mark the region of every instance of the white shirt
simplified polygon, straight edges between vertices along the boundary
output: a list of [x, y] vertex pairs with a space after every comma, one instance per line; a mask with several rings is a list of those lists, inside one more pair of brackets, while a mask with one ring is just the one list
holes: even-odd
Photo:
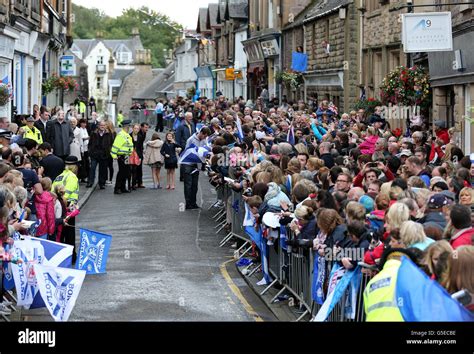
[[79, 128], [81, 132], [82, 140], [82, 150], [83, 152], [87, 152], [88, 150], [89, 139], [89, 135], [87, 129], [85, 128]]

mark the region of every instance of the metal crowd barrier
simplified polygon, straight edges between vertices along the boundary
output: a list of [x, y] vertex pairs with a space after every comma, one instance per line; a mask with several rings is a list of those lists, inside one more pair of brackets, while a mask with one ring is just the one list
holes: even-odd
[[[146, 123], [154, 127], [157, 123], [157, 116], [154, 110], [146, 109], [142, 109], [140, 110], [130, 110], [129, 113], [128, 119], [132, 120], [132, 122], [137, 124]], [[164, 119], [163, 125], [166, 129], [172, 131], [174, 123], [176, 118], [170, 120]]]
[[[270, 301], [271, 304], [286, 291], [290, 293], [299, 302], [302, 313], [295, 321], [300, 321], [306, 316], [315, 316], [321, 306], [312, 300], [313, 263], [314, 255], [312, 250], [299, 248], [295, 250], [290, 247], [286, 250], [281, 247], [280, 239], [276, 239], [273, 245], [268, 246], [268, 252], [267, 256], [269, 272], [273, 280], [259, 295], [263, 295], [274, 286], [278, 284], [282, 287]], [[223, 228], [227, 221], [227, 211], [232, 212], [232, 222], [231, 229], [220, 242], [220, 247], [222, 247], [235, 237], [245, 242], [235, 253], [235, 260], [242, 259], [252, 248], [252, 241], [245, 232], [243, 226], [245, 207], [243, 199], [241, 194], [232, 190], [229, 186], [225, 185], [217, 188], [223, 188], [222, 193], [225, 205], [217, 210], [213, 218], [217, 223], [217, 235]], [[357, 295], [355, 314], [355, 319], [348, 319], [345, 315], [345, 307], [349, 295], [347, 291], [334, 308], [326, 321], [331, 322], [361, 322], [365, 320], [363, 297], [364, 289], [372, 277], [368, 274], [363, 273]], [[250, 277], [261, 268], [261, 264], [251, 263], [242, 272], [245, 276]], [[286, 232], [287, 239], [295, 239], [293, 231], [287, 227]], [[326, 271], [326, 277], [329, 277], [330, 271]], [[328, 265], [328, 269], [332, 268], [331, 261]], [[228, 202], [233, 207], [227, 208]], [[212, 205], [209, 209], [216, 206]]]

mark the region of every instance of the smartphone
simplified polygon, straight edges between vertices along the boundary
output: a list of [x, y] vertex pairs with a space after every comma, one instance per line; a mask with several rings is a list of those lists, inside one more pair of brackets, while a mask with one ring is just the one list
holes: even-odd
[[367, 167], [369, 167], [373, 168], [377, 167], [377, 163], [375, 162], [371, 162], [367, 164]]

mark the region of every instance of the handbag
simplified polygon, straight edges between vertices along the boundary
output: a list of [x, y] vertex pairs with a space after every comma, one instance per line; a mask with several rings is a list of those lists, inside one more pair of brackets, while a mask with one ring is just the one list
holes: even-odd
[[132, 153], [129, 158], [129, 164], [131, 165], [135, 165], [137, 166], [141, 164], [141, 160], [138, 155], [135, 149], [132, 152]]

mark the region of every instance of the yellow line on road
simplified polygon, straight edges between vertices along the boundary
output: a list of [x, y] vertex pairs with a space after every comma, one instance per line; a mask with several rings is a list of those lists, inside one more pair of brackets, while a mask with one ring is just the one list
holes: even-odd
[[243, 305], [246, 311], [253, 317], [256, 322], [263, 322], [263, 320], [256, 312], [253, 308], [244, 297], [239, 289], [235, 284], [231, 278], [226, 268], [226, 265], [231, 262], [234, 262], [234, 258], [220, 265], [220, 270], [227, 283], [229, 287], [237, 298], [238, 298]]

